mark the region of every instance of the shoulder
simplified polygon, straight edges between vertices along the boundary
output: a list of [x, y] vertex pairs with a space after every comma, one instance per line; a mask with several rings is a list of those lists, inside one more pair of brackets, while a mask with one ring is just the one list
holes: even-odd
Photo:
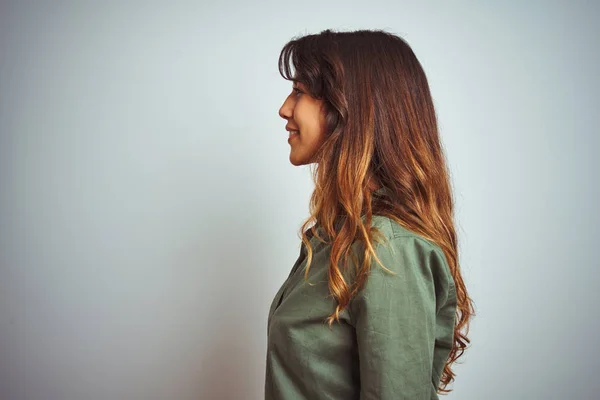
[[371, 259], [368, 277], [365, 284], [365, 291], [373, 290], [380, 291], [382, 286], [408, 285], [428, 286], [438, 294], [445, 291], [455, 292], [454, 282], [449, 265], [444, 252], [439, 245], [402, 226], [392, 219], [381, 216], [373, 216], [372, 225], [378, 228], [386, 238], [381, 243], [373, 242], [373, 249], [377, 258], [382, 263], [383, 267], [373, 257]]
[[443, 254], [441, 247], [435, 243], [412, 231], [406, 228], [391, 218], [379, 215], [374, 215], [372, 221], [372, 226], [377, 228], [382, 233], [386, 240], [395, 247], [411, 246], [417, 246], [423, 249], [429, 249]]

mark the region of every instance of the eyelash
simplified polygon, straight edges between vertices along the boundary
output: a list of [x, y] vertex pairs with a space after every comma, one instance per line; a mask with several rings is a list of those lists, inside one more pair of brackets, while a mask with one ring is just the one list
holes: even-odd
[[299, 93], [303, 93], [302, 91], [297, 88], [296, 89], [294, 86], [293, 91], [298, 94]]

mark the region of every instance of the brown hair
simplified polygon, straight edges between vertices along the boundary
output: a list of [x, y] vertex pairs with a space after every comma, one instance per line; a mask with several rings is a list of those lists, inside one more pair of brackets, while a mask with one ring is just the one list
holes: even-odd
[[[456, 286], [457, 304], [453, 345], [440, 380], [439, 393], [448, 393], [447, 386], [456, 376], [450, 367], [463, 353], [470, 341], [467, 336], [470, 318], [476, 314], [459, 269], [457, 236], [454, 227], [453, 200], [445, 158], [439, 136], [435, 110], [424, 70], [410, 47], [402, 38], [382, 30], [361, 30], [350, 32], [336, 32], [328, 29], [320, 33], [294, 38], [283, 47], [279, 57], [279, 72], [286, 80], [303, 82], [312, 97], [323, 100], [327, 124], [326, 140], [315, 154], [313, 176], [315, 188], [310, 200], [310, 216], [301, 226], [301, 240], [307, 248], [307, 278], [313, 252], [308, 238], [314, 236], [331, 245], [328, 287], [337, 304], [335, 312], [327, 319], [330, 326], [368, 278], [372, 255], [380, 263], [373, 248], [373, 241], [379, 242], [380, 232], [371, 225], [373, 215], [387, 216], [406, 228], [435, 243], [443, 250]], [[349, 285], [344, 278], [343, 272], [347, 265], [349, 254], [357, 262], [350, 246], [357, 240], [365, 243], [362, 267], [358, 268], [355, 282]], [[387, 196], [373, 195], [373, 183], [386, 189]], [[316, 227], [321, 227], [330, 241], [319, 236]]]

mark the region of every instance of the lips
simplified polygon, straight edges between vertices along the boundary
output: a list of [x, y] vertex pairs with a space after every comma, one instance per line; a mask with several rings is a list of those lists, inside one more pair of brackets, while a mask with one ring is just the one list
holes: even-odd
[[295, 129], [290, 128], [292, 127], [286, 126], [286, 130], [289, 132], [288, 141], [288, 142], [293, 139], [299, 136], [299, 130]]
[[290, 142], [299, 136], [299, 133], [293, 133], [293, 131], [290, 131], [289, 137], [288, 138], [288, 142]]

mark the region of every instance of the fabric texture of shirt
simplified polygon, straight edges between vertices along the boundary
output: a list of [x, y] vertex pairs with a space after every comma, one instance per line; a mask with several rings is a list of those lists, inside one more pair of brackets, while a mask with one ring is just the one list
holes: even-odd
[[308, 277], [310, 284], [305, 281], [306, 249], [302, 242], [300, 253], [288, 277], [275, 296], [268, 314], [265, 389], [265, 400], [323, 399], [358, 400], [376, 399], [381, 400], [394, 399], [419, 400], [438, 399], [437, 389], [444, 366], [452, 346], [457, 302], [455, 285], [443, 252], [439, 246], [408, 230], [389, 218], [375, 215], [372, 221], [390, 242], [373, 243], [378, 259], [396, 275], [388, 274], [373, 258], [369, 276], [361, 290], [340, 314], [340, 324], [336, 320], [330, 328], [325, 320], [335, 309], [336, 304], [327, 287], [330, 247], [312, 236], [313, 258]]

